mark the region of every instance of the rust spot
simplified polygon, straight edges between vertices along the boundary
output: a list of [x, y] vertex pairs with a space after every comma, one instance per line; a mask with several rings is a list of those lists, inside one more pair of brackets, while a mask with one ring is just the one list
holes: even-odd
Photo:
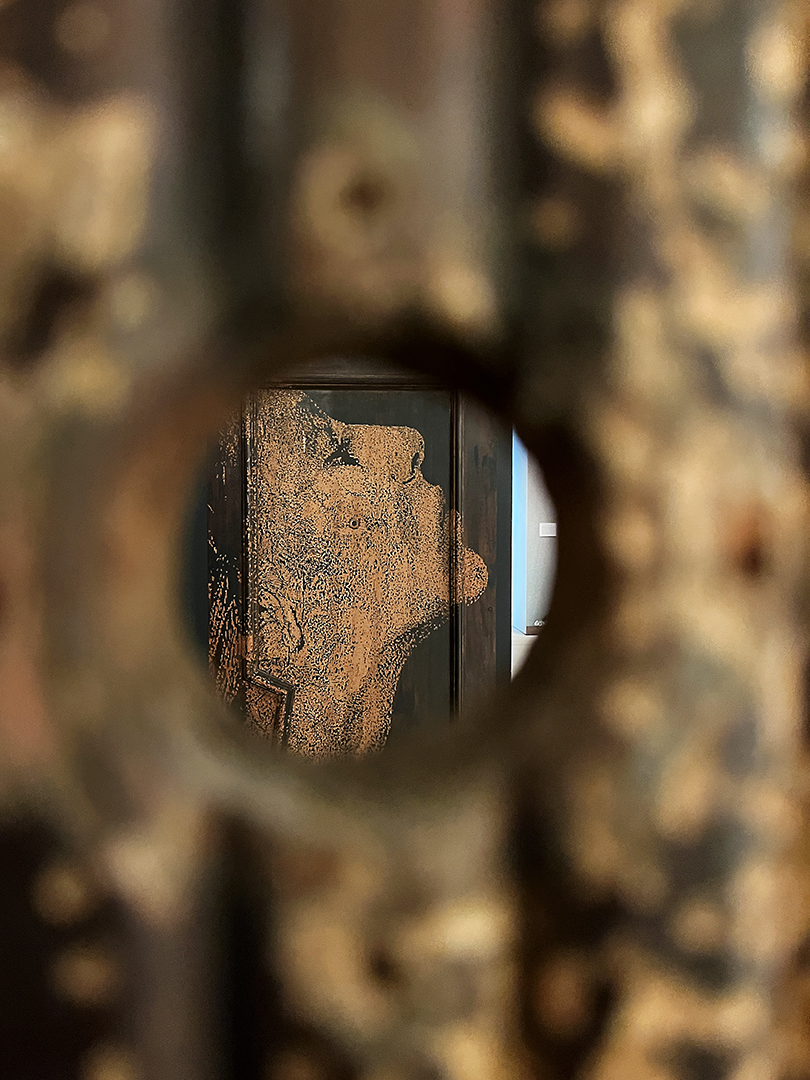
[[752, 581], [759, 580], [769, 572], [771, 564], [767, 537], [770, 531], [766, 514], [761, 507], [751, 507], [738, 516], [736, 522], [729, 531], [727, 543], [729, 561], [741, 576]]
[[345, 187], [341, 193], [340, 200], [344, 210], [361, 219], [369, 220], [378, 216], [390, 200], [391, 196], [390, 186], [383, 177], [368, 173], [356, 175]]
[[401, 984], [402, 978], [402, 973], [397, 963], [386, 950], [378, 949], [373, 952], [369, 959], [369, 971], [372, 977], [377, 983], [386, 988], [393, 988]]

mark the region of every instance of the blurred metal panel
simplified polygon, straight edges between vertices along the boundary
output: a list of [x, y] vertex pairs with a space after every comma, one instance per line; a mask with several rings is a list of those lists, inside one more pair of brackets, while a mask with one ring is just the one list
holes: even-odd
[[[243, 1076], [480, 1080], [524, 1076], [698, 1080], [797, 1080], [808, 1073], [808, 896], [805, 703], [807, 546], [806, 369], [807, 14], [801, 3], [547, 0], [531, 7], [475, 0], [272, 3], [5, 0], [0, 15], [0, 732], [4, 806], [56, 828], [89, 881], [122, 911], [118, 1028], [82, 1062], [84, 1078]], [[354, 352], [390, 357], [476, 395], [515, 427], [541, 465], [558, 514], [558, 579], [542, 643], [508, 693], [476, 703], [452, 731], [367, 760], [315, 768], [260, 750], [223, 712], [188, 646], [179, 608], [178, 536], [206, 446], [251, 386], [302, 360]], [[104, 965], [81, 963], [57, 987], [103, 986]]]

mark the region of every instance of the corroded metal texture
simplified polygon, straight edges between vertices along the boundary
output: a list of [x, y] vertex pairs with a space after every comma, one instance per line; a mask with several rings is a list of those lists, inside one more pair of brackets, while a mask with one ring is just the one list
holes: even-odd
[[[603, 936], [606, 982], [615, 998], [591, 1069], [601, 1076], [795, 1076], [806, 1070], [805, 1032], [785, 1024], [780, 988], [808, 932], [808, 894], [803, 849], [804, 694], [807, 491], [800, 436], [807, 410], [807, 369], [798, 334], [799, 300], [789, 252], [791, 192], [804, 163], [805, 141], [794, 114], [807, 69], [800, 11], [725, 3], [699, 10], [686, 4], [606, 4], [597, 29], [611, 86], [603, 102], [590, 102], [576, 80], [543, 86], [534, 115], [545, 142], [569, 167], [623, 188], [622, 234], [612, 239], [611, 346], [579, 416], [580, 446], [594, 464], [593, 526], [604, 567], [602, 607], [582, 629], [579, 658], [589, 685], [577, 688], [581, 740], [550, 805], [568, 873], [589, 905], [618, 904]], [[583, 46], [596, 29], [583, 10], [578, 28], [567, 27], [567, 49]], [[587, 230], [587, 208], [571, 203], [570, 218]], [[562, 29], [549, 12], [548, 34], [557, 49]], [[557, 716], [570, 715], [572, 699], [555, 704]], [[574, 252], [579, 238], [573, 236], [554, 241]], [[572, 955], [594, 964], [575, 940]]]
[[[810, 1071], [807, 952], [810, 923], [805, 705], [808, 496], [803, 444], [809, 402], [805, 349], [807, 16], [801, 5], [733, 0], [544, 0], [532, 12], [484, 2], [170, 5], [8, 0], [0, 8], [0, 738], [4, 805], [57, 826], [83, 873], [38, 884], [38, 904], [51, 915], [82, 893], [112, 896], [124, 914], [120, 966], [88, 951], [70, 954], [53, 972], [60, 993], [120, 996], [125, 1022], [84, 1060], [85, 1076], [164, 1080], [226, 1075], [250, 1042], [255, 1076], [478, 1080], [526, 1076], [654, 1080], [798, 1080]], [[190, 653], [178, 608], [178, 538], [196, 467], [252, 383], [300, 359], [352, 350], [433, 369], [513, 422], [541, 464], [559, 515], [558, 581], [544, 638], [508, 694], [478, 703], [452, 728], [364, 762], [312, 765], [243, 738]], [[219, 931], [232, 908], [250, 912], [247, 949]], [[263, 996], [233, 957], [245, 955], [273, 988]]]

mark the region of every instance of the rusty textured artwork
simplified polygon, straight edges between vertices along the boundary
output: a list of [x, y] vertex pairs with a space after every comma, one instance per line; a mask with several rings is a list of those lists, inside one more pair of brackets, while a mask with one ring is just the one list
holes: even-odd
[[[218, 572], [216, 560], [210, 582], [212, 661], [222, 694], [233, 699], [238, 681], [238, 654], [243, 652], [247, 668], [247, 720], [255, 729], [282, 742], [290, 751], [316, 756], [366, 752], [383, 747], [389, 730], [396, 684], [411, 650], [450, 615], [451, 603], [473, 603], [487, 586], [488, 574], [482, 558], [462, 545], [460, 514], [446, 507], [445, 493], [423, 478], [424, 441], [414, 428], [340, 423], [327, 415], [305, 392], [291, 390], [268, 390], [253, 395], [245, 412], [246, 435], [249, 628], [241, 647], [234, 603], [228, 601], [227, 568]], [[222, 441], [234, 445], [232, 431]]]
[[[8, 916], [7, 940], [38, 919], [44, 1000], [63, 1002], [68, 1025], [111, 1011], [51, 1072], [91, 1080], [255, 1080], [805, 1080], [810, 1073], [810, 817], [807, 704], [810, 489], [808, 484], [810, 208], [808, 5], [797, 0], [546, 0], [508, 7], [493, 0], [313, 0], [288, 4], [8, 0], [0, 5], [0, 760], [3, 805], [24, 849], [43, 821], [57, 845], [50, 868], [29, 858], [32, 921]], [[510, 688], [408, 747], [341, 761], [278, 753], [232, 724], [189, 651], [177, 601], [182, 514], [207, 444], [248, 393], [309, 358], [355, 355], [388, 357], [477, 396], [517, 430], [540, 464], [558, 513], [558, 578], [544, 636]], [[91, 937], [90, 909], [106, 896], [125, 913], [102, 955]], [[48, 1042], [50, 1010], [30, 1008], [17, 1028], [35, 1048]], [[17, 965], [4, 964], [4, 1023], [18, 1015]], [[280, 597], [274, 623], [294, 651], [298, 632]]]

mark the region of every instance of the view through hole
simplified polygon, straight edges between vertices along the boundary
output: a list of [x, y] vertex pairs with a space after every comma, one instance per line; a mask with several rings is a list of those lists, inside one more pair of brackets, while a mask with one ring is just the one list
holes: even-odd
[[365, 361], [336, 361], [303, 369], [292, 378], [256, 389], [223, 435], [206, 468], [185, 533], [184, 599], [190, 633], [208, 658], [218, 691], [253, 732], [292, 752], [313, 756], [364, 754], [396, 743], [413, 731], [445, 722], [481, 695], [509, 682], [543, 627], [554, 573], [556, 520], [539, 472], [514, 434], [474, 402], [423, 377]]
[[512, 625], [511, 672], [513, 677], [524, 664], [532, 646], [544, 626], [550, 604], [556, 568], [557, 548], [557, 533], [556, 512], [544, 482], [540, 468], [517, 435], [513, 432], [512, 450], [511, 566], [512, 584]]

